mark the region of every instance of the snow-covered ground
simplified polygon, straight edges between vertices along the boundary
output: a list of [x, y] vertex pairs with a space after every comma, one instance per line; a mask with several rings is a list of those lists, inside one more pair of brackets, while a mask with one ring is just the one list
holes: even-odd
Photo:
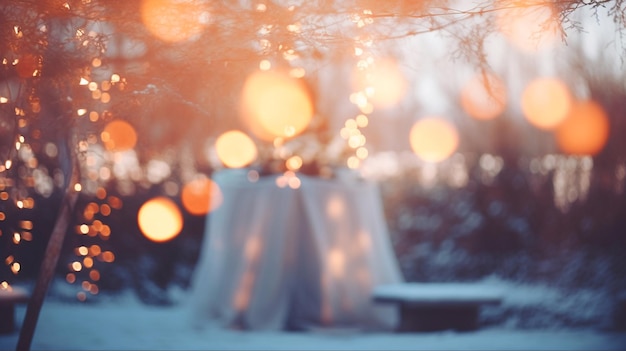
[[[172, 307], [156, 307], [143, 304], [131, 293], [112, 296], [99, 296], [94, 303], [82, 303], [51, 297], [44, 304], [32, 345], [32, 350], [180, 350], [243, 349], [354, 350], [358, 349], [381, 350], [516, 350], [626, 350], [626, 333], [617, 333], [591, 327], [579, 328], [520, 328], [510, 324], [500, 324], [475, 331], [462, 333], [449, 331], [426, 333], [363, 333], [355, 330], [339, 329], [321, 329], [308, 332], [251, 332], [231, 330], [210, 326], [200, 330], [191, 328], [188, 316], [189, 309], [181, 300]], [[17, 332], [10, 335], [0, 335], [0, 350], [14, 350], [18, 336]], [[523, 304], [528, 304], [540, 294], [549, 299], [545, 289], [534, 289], [535, 293], [517, 288], [515, 290], [528, 297]], [[25, 312], [25, 306], [18, 306], [16, 314], [20, 324]], [[516, 305], [519, 296], [504, 304]]]

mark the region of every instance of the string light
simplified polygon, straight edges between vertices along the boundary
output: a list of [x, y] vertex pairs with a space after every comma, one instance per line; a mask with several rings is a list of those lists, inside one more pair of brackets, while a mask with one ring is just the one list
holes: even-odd
[[[349, 156], [346, 161], [346, 166], [351, 169], [356, 169], [360, 167], [362, 161], [368, 157], [369, 153], [366, 146], [366, 139], [361, 130], [369, 125], [369, 119], [368, 115], [374, 111], [374, 106], [371, 99], [375, 94], [375, 89], [370, 83], [368, 78], [372, 76], [375, 62], [374, 58], [369, 50], [373, 43], [371, 39], [366, 35], [354, 37], [354, 49], [353, 54], [357, 60], [354, 69], [355, 79], [360, 81], [360, 84], [355, 84], [355, 90], [349, 97], [349, 101], [358, 108], [359, 112], [355, 117], [346, 120], [345, 125], [340, 131], [341, 138], [345, 140], [353, 154]], [[365, 28], [374, 23], [372, 10], [366, 9], [352, 15], [352, 21], [360, 32], [365, 32]]]

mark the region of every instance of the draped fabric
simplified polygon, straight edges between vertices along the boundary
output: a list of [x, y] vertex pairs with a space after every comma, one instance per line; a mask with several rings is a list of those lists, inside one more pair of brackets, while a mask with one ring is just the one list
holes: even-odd
[[277, 186], [276, 176], [262, 177], [254, 182], [249, 181], [244, 170], [229, 170], [216, 173], [213, 179], [220, 187], [222, 204], [208, 216], [202, 248], [192, 283], [190, 305], [194, 324], [199, 325], [215, 323], [230, 327], [271, 330], [287, 329], [304, 330], [315, 327], [353, 327], [370, 330], [385, 330], [395, 328], [398, 316], [392, 306], [374, 306], [371, 295], [373, 287], [382, 284], [399, 283], [402, 279], [389, 239], [379, 192], [376, 184], [350, 177], [327, 179], [297, 175], [301, 182], [298, 189]]

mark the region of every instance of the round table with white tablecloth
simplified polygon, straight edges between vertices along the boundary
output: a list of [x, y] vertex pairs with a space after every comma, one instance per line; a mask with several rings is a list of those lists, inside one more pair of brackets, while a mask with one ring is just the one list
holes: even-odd
[[273, 330], [283, 329], [302, 330], [318, 327], [351, 327], [370, 330], [385, 330], [394, 328], [397, 322], [397, 313], [392, 306], [374, 306], [371, 294], [373, 286], [401, 282], [402, 278], [388, 235], [379, 190], [376, 184], [358, 178], [350, 173], [328, 179], [297, 174], [298, 181], [293, 188], [281, 183], [280, 174], [249, 179], [247, 169], [215, 172], [213, 178], [221, 191], [214, 194], [221, 197], [221, 205], [208, 215], [200, 256], [192, 281], [190, 303], [194, 324], [199, 325], [215, 322], [228, 327]]

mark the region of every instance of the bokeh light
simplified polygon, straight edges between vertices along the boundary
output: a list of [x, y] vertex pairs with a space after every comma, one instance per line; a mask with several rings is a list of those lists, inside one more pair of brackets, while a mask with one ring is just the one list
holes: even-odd
[[192, 215], [204, 215], [214, 210], [220, 206], [223, 200], [221, 191], [217, 183], [206, 177], [201, 177], [188, 182], [184, 185], [181, 194], [181, 200], [184, 208]]
[[507, 97], [506, 88], [503, 82], [496, 76], [492, 74], [486, 74], [476, 76], [467, 82], [462, 88], [460, 97], [463, 110], [470, 116], [479, 120], [486, 120], [493, 119], [502, 114], [505, 109], [507, 101]]
[[457, 149], [459, 142], [459, 136], [455, 126], [449, 122], [440, 118], [432, 117], [417, 121], [410, 130], [410, 144], [415, 154], [425, 161], [430, 162], [439, 162], [444, 160], [451, 156]]
[[201, 34], [205, 27], [209, 22], [210, 13], [206, 7], [206, 1], [192, 0], [183, 1], [177, 0], [143, 0], [140, 9], [142, 22], [150, 33], [162, 41], [172, 43], [186, 41], [195, 39]]
[[110, 151], [124, 151], [132, 149], [136, 145], [137, 139], [137, 134], [134, 127], [128, 122], [121, 120], [114, 120], [106, 125], [100, 136], [105, 148]]
[[244, 122], [256, 136], [264, 140], [271, 141], [275, 138], [289, 138], [298, 135], [309, 125], [314, 112], [310, 94], [303, 81], [275, 71], [259, 71], [249, 76], [244, 85], [241, 102], [241, 111]]
[[521, 105], [524, 116], [529, 122], [538, 128], [546, 130], [554, 129], [566, 118], [572, 103], [572, 96], [567, 86], [561, 81], [555, 78], [537, 78], [530, 82], [524, 90], [521, 99]]
[[539, 0], [525, 0], [518, 1], [516, 6], [511, 7], [502, 10], [497, 13], [496, 25], [499, 32], [504, 35], [509, 42], [517, 48], [525, 52], [535, 52], [551, 46], [558, 39], [559, 23], [555, 13], [551, 6], [547, 5], [545, 1]]
[[156, 197], [145, 202], [140, 208], [137, 216], [139, 227], [144, 236], [153, 241], [158, 242], [163, 242], [171, 240], [179, 234], [183, 225], [181, 213], [176, 204], [170, 199], [163, 197]]
[[601, 151], [606, 144], [609, 134], [610, 128], [608, 118], [602, 106], [593, 100], [576, 101], [571, 111], [565, 120], [555, 131], [556, 140], [559, 147], [563, 152], [578, 155], [594, 155]]
[[370, 92], [369, 97], [374, 106], [380, 108], [388, 108], [397, 104], [405, 95], [407, 88], [407, 82], [395, 61], [390, 59], [383, 59], [376, 61], [372, 67], [366, 70], [356, 69], [354, 73], [354, 87], [356, 91], [363, 91]]
[[224, 165], [231, 168], [239, 168], [244, 167], [253, 162], [257, 156], [257, 149], [253, 140], [246, 134], [237, 130], [230, 130], [220, 135], [217, 139], [215, 145], [217, 156]]

